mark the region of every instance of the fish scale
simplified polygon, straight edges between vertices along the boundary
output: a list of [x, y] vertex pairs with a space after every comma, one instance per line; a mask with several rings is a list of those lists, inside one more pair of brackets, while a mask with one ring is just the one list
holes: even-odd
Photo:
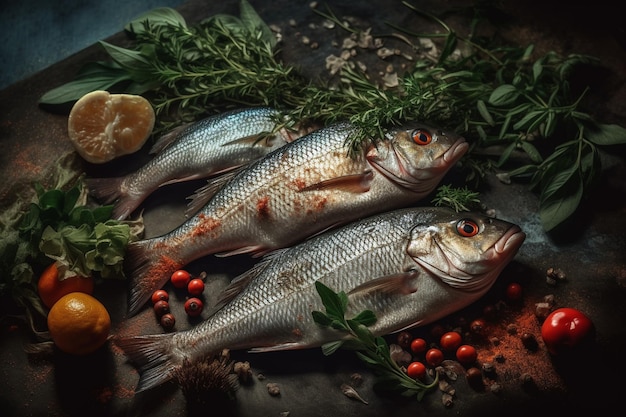
[[[172, 272], [201, 257], [213, 254], [224, 256], [246, 253], [257, 256], [292, 245], [306, 238], [360, 217], [413, 204], [432, 191], [446, 173], [466, 151], [468, 146], [463, 137], [424, 125], [410, 126], [390, 130], [388, 138], [370, 146], [364, 146], [354, 155], [349, 155], [346, 142], [357, 129], [349, 123], [340, 123], [319, 129], [281, 147], [247, 166], [217, 190], [210, 184], [205, 190], [212, 194], [202, 209], [176, 229], [162, 236], [131, 243], [127, 249], [127, 264], [131, 280], [129, 311], [132, 315], [147, 301], [152, 292], [165, 284]], [[426, 132], [431, 140], [423, 143], [419, 140]], [[197, 197], [204, 201], [202, 189]]]
[[[323, 311], [324, 307], [315, 287], [317, 280], [337, 292], [342, 291], [349, 295], [346, 317], [350, 318], [365, 310], [371, 310], [378, 320], [368, 329], [375, 335], [383, 335], [433, 322], [476, 301], [486, 293], [523, 243], [525, 235], [517, 225], [476, 213], [457, 213], [447, 208], [427, 207], [412, 207], [378, 214], [323, 233], [289, 248], [277, 251], [265, 257], [251, 270], [233, 280], [212, 315], [190, 330], [167, 334], [116, 338], [115, 342], [140, 370], [139, 391], [151, 388], [171, 378], [173, 371], [185, 361], [192, 363], [225, 349], [237, 350], [246, 349], [258, 352], [312, 348], [348, 337], [346, 333], [317, 325], [312, 318], [312, 311]], [[473, 234], [459, 232], [459, 228], [468, 222], [474, 225]], [[431, 253], [432, 246], [440, 249]]]

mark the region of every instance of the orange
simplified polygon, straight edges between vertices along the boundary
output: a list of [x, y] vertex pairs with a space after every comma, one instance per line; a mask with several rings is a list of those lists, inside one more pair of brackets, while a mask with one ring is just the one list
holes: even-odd
[[136, 152], [142, 147], [152, 132], [155, 121], [155, 112], [148, 100], [139, 95], [123, 94], [112, 94], [103, 90], [97, 90], [86, 94], [77, 101], [72, 108], [68, 120], [68, 135], [75, 149], [83, 158], [89, 162], [98, 164], [107, 162], [120, 156]]
[[50, 308], [63, 296], [72, 292], [83, 292], [89, 294], [93, 294], [95, 280], [91, 277], [85, 277], [76, 275], [61, 279], [58, 264], [55, 262], [48, 266], [42, 273], [39, 278], [37, 286], [39, 295], [43, 303], [46, 307]]
[[93, 352], [102, 346], [108, 338], [111, 325], [110, 316], [105, 306], [93, 296], [80, 292], [73, 292], [65, 295], [55, 303], [49, 312], [47, 320], [48, 328], [52, 340], [59, 349], [67, 353], [77, 355], [85, 355]]

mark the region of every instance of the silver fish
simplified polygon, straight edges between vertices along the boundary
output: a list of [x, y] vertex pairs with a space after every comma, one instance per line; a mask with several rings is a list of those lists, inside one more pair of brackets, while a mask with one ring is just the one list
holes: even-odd
[[162, 236], [131, 243], [127, 249], [127, 264], [131, 280], [129, 306], [129, 314], [134, 314], [148, 299], [153, 291], [162, 287], [174, 271], [201, 257], [212, 254], [223, 256], [246, 253], [260, 256], [273, 250], [289, 246], [305, 238], [360, 217], [413, 204], [432, 191], [448, 171], [468, 149], [468, 143], [460, 136], [422, 125], [390, 130], [387, 138], [364, 147], [354, 155], [349, 155], [345, 142], [356, 129], [346, 122], [317, 130], [283, 146], [249, 165], [214, 193], [204, 208], [176, 229]]
[[174, 371], [186, 360], [192, 363], [224, 348], [260, 352], [311, 348], [348, 337], [346, 333], [315, 324], [311, 312], [325, 310], [314, 285], [317, 280], [337, 292], [344, 291], [348, 296], [347, 318], [352, 317], [365, 310], [372, 310], [378, 319], [369, 329], [376, 337], [431, 323], [476, 301], [488, 291], [507, 264], [512, 260], [525, 239], [525, 234], [517, 225], [480, 214], [466, 212], [458, 213], [446, 208], [420, 207], [399, 209], [372, 216], [326, 232], [289, 248], [277, 251], [265, 257], [247, 272], [234, 279], [224, 292], [222, 303], [217, 305], [213, 314], [190, 330], [167, 334], [143, 335], [114, 338], [114, 342], [140, 370], [139, 391], [152, 388], [171, 378]]
[[113, 218], [120, 220], [127, 218], [146, 198], [159, 187], [169, 184], [213, 176], [230, 171], [254, 161], [300, 136], [309, 130], [290, 130], [283, 128], [275, 132], [280, 114], [277, 110], [265, 107], [235, 110], [212, 116], [174, 130], [163, 136], [155, 144], [150, 151], [156, 156], [136, 171], [123, 177], [107, 178], [92, 178], [85, 180], [91, 194], [106, 204], [114, 203]]

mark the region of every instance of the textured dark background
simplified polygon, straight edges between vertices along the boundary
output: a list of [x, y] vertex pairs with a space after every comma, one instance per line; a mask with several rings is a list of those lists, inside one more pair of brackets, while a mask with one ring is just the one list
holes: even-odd
[[[250, 355], [237, 351], [236, 358], [250, 361], [255, 371], [267, 376], [239, 389], [232, 414], [242, 416], [314, 416], [325, 415], [366, 416], [395, 415], [463, 416], [598, 415], [612, 407], [621, 407], [621, 388], [612, 382], [626, 370], [622, 354], [626, 349], [626, 247], [624, 146], [603, 150], [604, 176], [567, 230], [547, 236], [540, 228], [537, 197], [522, 184], [504, 185], [492, 179], [482, 200], [502, 218], [518, 223], [529, 235], [517, 258], [505, 271], [484, 302], [497, 300], [507, 282], [520, 281], [524, 289], [524, 305], [509, 308], [494, 331], [513, 349], [520, 340], [508, 337], [502, 329], [511, 323], [523, 326], [542, 297], [553, 293], [559, 305], [579, 308], [590, 316], [597, 327], [597, 343], [593, 351], [564, 366], [551, 360], [543, 350], [531, 355], [520, 348], [500, 368], [501, 394], [471, 390], [463, 380], [456, 382], [457, 393], [452, 408], [442, 407], [440, 394], [427, 395], [422, 403], [381, 395], [371, 390], [372, 378], [349, 351], [325, 359], [319, 350]], [[59, 356], [52, 362], [30, 360], [22, 350], [29, 337], [19, 321], [8, 321], [0, 329], [0, 410], [12, 416], [84, 416], [88, 409], [91, 415], [183, 416], [188, 413], [181, 391], [171, 384], [133, 398], [137, 374], [118, 351], [106, 349], [95, 357], [79, 359]], [[624, 49], [623, 15], [604, 1], [564, 7], [556, 1], [501, 2], [495, 30], [503, 39], [523, 45], [534, 43], [539, 52], [584, 53], [599, 57], [604, 67], [597, 72], [581, 74], [581, 81], [592, 86], [589, 97], [599, 121], [626, 126], [626, 53]], [[63, 59], [52, 59], [53, 64], [21, 81], [13, 82], [0, 92], [0, 210], [36, 181], [46, 180], [47, 168], [73, 151], [67, 139], [67, 114], [50, 113], [36, 106], [38, 98], [49, 89], [71, 80], [83, 63], [102, 57], [102, 51], [93, 44]], [[310, 10], [309, 1], [249, 0], [264, 20], [281, 28], [283, 60], [298, 66], [310, 77], [328, 77], [324, 58], [340, 50], [332, 43], [347, 36], [342, 31], [322, 28], [322, 19]], [[389, 32], [387, 21], [421, 32], [433, 27], [407, 10], [400, 1], [361, 1], [335, 0], [327, 2], [338, 16], [354, 16], [363, 27], [371, 26], [373, 34]], [[146, 235], [153, 236], [168, 231], [184, 220], [184, 199], [198, 184], [161, 189], [145, 203]], [[125, 282], [116, 282], [100, 287], [97, 294], [110, 310], [116, 331], [161, 332], [148, 309], [132, 320], [125, 320]], [[38, 32], [49, 34], [46, 50], [75, 52], [76, 40], [55, 39], [52, 33], [78, 33], [71, 20], [40, 20], [34, 8], [18, 16], [7, 13], [3, 2], [1, 17], [29, 19]], [[223, 260], [205, 259], [190, 266], [195, 271], [208, 270], [214, 277], [208, 291], [214, 290], [251, 263], [246, 257]], [[188, 0], [178, 8], [190, 24], [219, 12], [237, 14], [237, 2]], [[416, 1], [414, 2], [423, 9], [438, 13], [447, 11], [446, 18], [461, 33], [468, 31], [463, 9], [475, 5], [470, 1]], [[99, 167], [83, 164], [87, 174], [116, 175], [137, 168], [141, 154]], [[27, 34], [30, 29], [15, 29], [16, 39], [2, 43], [3, 75], [7, 51], [37, 56]], [[364, 375], [364, 386], [358, 389], [369, 405], [347, 399], [338, 389], [356, 370]], [[112, 44], [126, 41], [119, 20], [103, 32], [93, 31], [89, 45], [105, 36]], [[109, 21], [118, 10], [88, 12], [82, 7], [59, 9], [68, 18], [80, 14]], [[402, 65], [399, 59], [381, 62], [373, 53], [362, 53], [374, 78], [387, 64]], [[567, 281], [552, 288], [545, 283], [545, 271], [551, 267], [564, 269]], [[441, 322], [448, 327], [464, 318], [473, 318], [485, 303], [479, 303]], [[530, 372], [543, 387], [539, 390], [523, 387], [518, 378], [522, 372]], [[269, 397], [264, 384], [276, 381], [281, 387], [281, 397]], [[318, 49], [302, 43], [303, 35], [318, 43]], [[200, 415], [218, 415], [212, 407]], [[494, 352], [486, 348], [482, 353], [487, 359]], [[172, 305], [180, 318], [182, 306]]]

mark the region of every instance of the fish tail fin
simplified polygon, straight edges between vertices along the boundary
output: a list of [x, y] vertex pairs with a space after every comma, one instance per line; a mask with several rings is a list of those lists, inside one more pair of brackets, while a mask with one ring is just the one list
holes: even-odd
[[85, 183], [91, 195], [92, 195], [104, 204], [110, 204], [114, 202], [112, 217], [118, 220], [125, 220], [135, 209], [139, 205], [140, 201], [138, 201], [130, 195], [122, 191], [122, 184], [126, 177], [114, 177], [112, 178], [90, 178], [85, 180]]
[[129, 315], [135, 315], [148, 300], [154, 291], [163, 287], [173, 272], [183, 267], [184, 264], [164, 254], [155, 244], [156, 240], [151, 239], [132, 242], [127, 246], [125, 262], [125, 267], [128, 272], [127, 274], [130, 278], [128, 310]]
[[153, 388], [166, 382], [173, 378], [176, 370], [180, 367], [182, 362], [176, 357], [172, 348], [174, 339], [171, 333], [157, 334], [137, 336], [113, 338], [113, 343], [121, 349], [129, 360], [138, 370], [140, 377], [136, 388], [136, 392], [140, 392]]

